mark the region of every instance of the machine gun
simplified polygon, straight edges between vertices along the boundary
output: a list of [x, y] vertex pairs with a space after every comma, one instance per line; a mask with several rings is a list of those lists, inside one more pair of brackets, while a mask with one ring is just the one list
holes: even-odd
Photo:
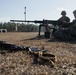
[[55, 25], [53, 26], [56, 26], [58, 21], [56, 20], [44, 20], [44, 18], [41, 22], [41, 20], [30, 21], [29, 19], [28, 21], [22, 20], [9, 20], [12, 22], [28, 22], [37, 23], [41, 24], [39, 26], [39, 35], [40, 37], [41, 27], [44, 26], [45, 28], [47, 33], [48, 31], [49, 33], [49, 26], [48, 28], [49, 24]]

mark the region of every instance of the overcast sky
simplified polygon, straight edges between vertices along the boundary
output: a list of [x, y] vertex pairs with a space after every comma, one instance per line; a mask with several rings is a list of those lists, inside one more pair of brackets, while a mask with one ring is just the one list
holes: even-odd
[[62, 10], [66, 10], [67, 14], [67, 16], [69, 16], [72, 21], [74, 18], [72, 13], [74, 9], [75, 11], [76, 7], [76, 0], [0, 0], [0, 22], [7, 22], [11, 20], [9, 19], [19, 19], [24, 20], [25, 19], [24, 12], [25, 11], [24, 7], [26, 7], [26, 19], [29, 20], [44, 20], [42, 19], [57, 20], [60, 16], [61, 18], [61, 12]]

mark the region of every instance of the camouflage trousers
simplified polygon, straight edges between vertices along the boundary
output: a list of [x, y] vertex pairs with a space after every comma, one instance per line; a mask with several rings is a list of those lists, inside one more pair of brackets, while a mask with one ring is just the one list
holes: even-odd
[[58, 39], [67, 40], [71, 39], [75, 39], [76, 37], [76, 24], [67, 28], [61, 29], [57, 29], [59, 30], [55, 31], [53, 36]]

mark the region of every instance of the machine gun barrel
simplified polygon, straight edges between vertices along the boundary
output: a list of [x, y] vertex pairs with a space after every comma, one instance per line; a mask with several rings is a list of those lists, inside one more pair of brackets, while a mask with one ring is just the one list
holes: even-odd
[[39, 23], [43, 23], [43, 21], [38, 21], [40, 20], [36, 21], [38, 20], [32, 21], [26, 20], [28, 21], [22, 20], [11, 20], [9, 21], [16, 22], [28, 22]]
[[33, 21], [27, 20], [28, 21], [22, 20], [11, 20], [9, 21], [16, 22], [31, 22], [36, 23], [40, 23], [47, 24], [45, 23], [56, 25], [57, 23], [57, 21], [55, 20], [37, 20]]

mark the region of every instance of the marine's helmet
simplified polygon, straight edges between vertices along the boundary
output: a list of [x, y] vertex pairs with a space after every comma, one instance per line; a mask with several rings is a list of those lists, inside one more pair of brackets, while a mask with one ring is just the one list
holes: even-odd
[[73, 12], [75, 19], [76, 17], [76, 10], [74, 10]]
[[62, 11], [61, 14], [62, 15], [66, 15], [66, 11]]
[[76, 10], [75, 11], [74, 9], [73, 14], [76, 14]]

